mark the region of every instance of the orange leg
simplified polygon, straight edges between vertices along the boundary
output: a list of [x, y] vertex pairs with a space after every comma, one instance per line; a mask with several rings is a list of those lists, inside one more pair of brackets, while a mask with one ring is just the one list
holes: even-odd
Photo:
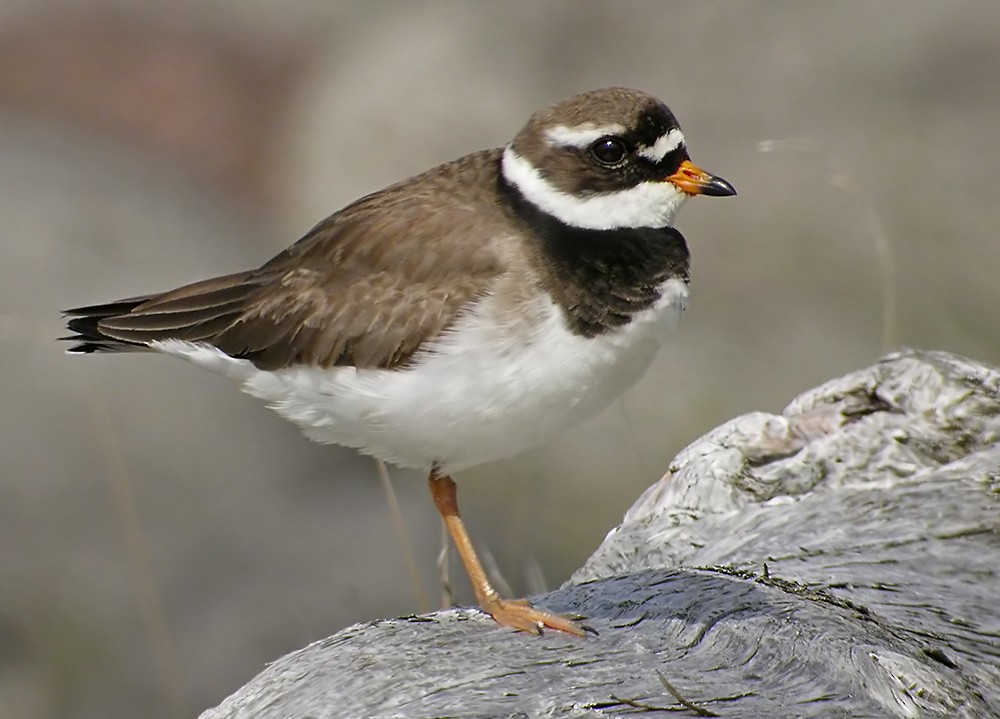
[[588, 629], [567, 618], [534, 609], [526, 600], [503, 600], [490, 583], [478, 558], [458, 510], [456, 485], [450, 476], [439, 474], [435, 467], [429, 474], [430, 490], [436, 506], [445, 523], [453, 542], [464, 565], [480, 606], [482, 610], [494, 618], [499, 624], [539, 635], [545, 627], [583, 636]]

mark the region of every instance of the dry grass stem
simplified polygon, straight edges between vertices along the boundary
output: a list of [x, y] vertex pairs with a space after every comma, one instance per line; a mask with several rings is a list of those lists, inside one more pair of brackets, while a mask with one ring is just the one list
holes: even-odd
[[144, 627], [158, 665], [163, 691], [172, 716], [187, 717], [190, 713], [185, 705], [186, 694], [183, 679], [169, 630], [162, 598], [151, 564], [148, 542], [139, 517], [132, 480], [111, 416], [111, 412], [103, 395], [96, 387], [92, 377], [88, 375], [86, 384], [99, 440], [97, 444], [103, 448], [108, 470], [106, 476], [112, 501], [113, 517], [123, 538], [127, 553], [129, 570], [134, 584]]
[[420, 612], [426, 612], [430, 610], [430, 602], [420, 579], [412, 543], [407, 530], [387, 466], [383, 460], [376, 458], [374, 461], [389, 511], [392, 526], [398, 543], [401, 549]]
[[763, 153], [789, 150], [810, 155], [819, 159], [827, 166], [829, 184], [849, 195], [862, 213], [866, 230], [870, 237], [878, 261], [882, 284], [882, 326], [881, 351], [886, 352], [895, 347], [897, 340], [897, 296], [895, 260], [890, 241], [876, 207], [870, 202], [847, 165], [841, 158], [818, 143], [803, 139], [774, 139], [758, 142], [758, 150]]

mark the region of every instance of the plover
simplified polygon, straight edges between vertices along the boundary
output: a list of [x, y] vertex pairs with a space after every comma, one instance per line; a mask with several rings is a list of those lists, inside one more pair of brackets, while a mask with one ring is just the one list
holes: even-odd
[[689, 253], [683, 236], [672, 226], [676, 212], [690, 195], [735, 195], [731, 184], [693, 165], [676, 118], [662, 102], [640, 90], [613, 88], [582, 93], [536, 113], [507, 146], [470, 154], [362, 198], [320, 222], [301, 239], [259, 268], [196, 282], [176, 289], [67, 311], [74, 353], [151, 350], [179, 357], [230, 378], [319, 442], [346, 445], [400, 466], [428, 471], [431, 493], [463, 561], [482, 609], [503, 625], [536, 633], [547, 627], [578, 634], [584, 629], [572, 620], [534, 608], [522, 600], [503, 600], [488, 582], [459, 514], [452, 473], [545, 443], [561, 431], [602, 410], [643, 375], [688, 301]]

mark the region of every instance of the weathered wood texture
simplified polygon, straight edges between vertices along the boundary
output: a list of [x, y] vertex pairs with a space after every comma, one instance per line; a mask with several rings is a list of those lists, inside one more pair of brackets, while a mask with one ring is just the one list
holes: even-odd
[[660, 674], [685, 698], [723, 717], [1000, 717], [1000, 371], [945, 353], [904, 351], [798, 397], [781, 415], [751, 414], [724, 424], [679, 454], [666, 476], [647, 491], [568, 585], [535, 601], [553, 611], [581, 613], [600, 634], [583, 640], [550, 633], [537, 638], [500, 629], [472, 609], [356, 625], [278, 660], [201, 719], [248, 717], [498, 717], [695, 716], [667, 691]]

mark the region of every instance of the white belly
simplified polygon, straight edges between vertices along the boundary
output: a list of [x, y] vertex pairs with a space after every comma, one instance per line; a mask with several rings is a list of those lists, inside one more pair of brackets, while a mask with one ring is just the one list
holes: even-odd
[[338, 367], [325, 369], [304, 367], [267, 372], [256, 369], [248, 360], [234, 359], [212, 347], [176, 341], [157, 342], [154, 348], [186, 359], [240, 381], [244, 391], [267, 401], [279, 414], [299, 425], [311, 439], [349, 446], [406, 468], [427, 469], [436, 461], [446, 473], [513, 455], [544, 443], [560, 431], [604, 409], [644, 374], [668, 331], [675, 326], [687, 299], [687, 284], [679, 280], [668, 280], [656, 305], [636, 315], [628, 325], [590, 339], [570, 333], [559, 308], [552, 303], [543, 310], [543, 321], [513, 345], [500, 336], [494, 325], [483, 322], [479, 312], [462, 318], [451, 332], [404, 369], [391, 370]]

